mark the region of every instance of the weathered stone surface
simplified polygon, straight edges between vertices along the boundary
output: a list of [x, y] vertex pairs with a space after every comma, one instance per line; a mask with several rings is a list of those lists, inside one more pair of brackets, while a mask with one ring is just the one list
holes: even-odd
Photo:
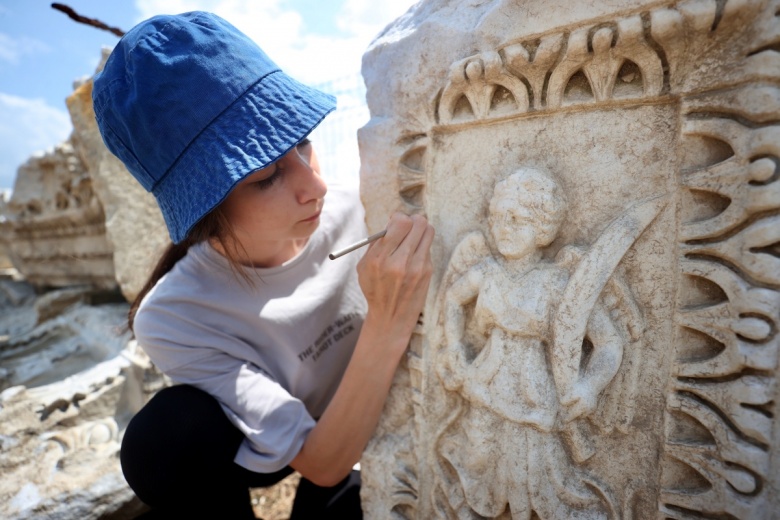
[[[74, 128], [72, 139], [74, 149], [85, 165], [91, 179], [93, 188], [105, 214], [106, 235], [113, 251], [114, 269], [117, 282], [126, 298], [131, 302], [141, 289], [163, 249], [169, 242], [166, 226], [153, 196], [145, 191], [124, 166], [105, 146], [98, 130], [92, 105], [92, 79], [78, 83], [74, 92], [66, 100]], [[103, 49], [103, 62], [108, 57], [109, 50]]]
[[360, 131], [361, 187], [370, 229], [378, 231], [394, 208], [425, 213], [438, 230], [433, 252], [436, 269], [422, 323], [398, 373], [378, 429], [363, 458], [363, 501], [366, 518], [542, 518], [716, 518], [771, 519], [780, 511], [780, 396], [777, 382], [780, 329], [780, 0], [599, 1], [431, 1], [419, 3], [375, 41], [362, 62], [372, 120]]
[[165, 381], [153, 367], [123, 326], [127, 309], [127, 303], [96, 304], [103, 296], [90, 289], [64, 289], [37, 296], [30, 285], [23, 282], [1, 279], [0, 284], [0, 459], [0, 517], [18, 520], [35, 517], [66, 519], [131, 518], [143, 509], [123, 479], [119, 465], [118, 452], [123, 432], [131, 417]]
[[5, 216], [7, 201], [9, 194], [4, 191], [0, 191], [0, 270], [7, 270], [13, 268], [13, 264], [11, 262], [8, 250], [9, 237], [11, 232], [10, 226]]
[[69, 143], [65, 142], [51, 150], [32, 157], [18, 169], [12, 196], [3, 209], [4, 221], [2, 234], [7, 252], [13, 264], [27, 281], [41, 287], [86, 284], [104, 288], [115, 287], [111, 247], [106, 240], [103, 209], [92, 191], [92, 182], [81, 161]]

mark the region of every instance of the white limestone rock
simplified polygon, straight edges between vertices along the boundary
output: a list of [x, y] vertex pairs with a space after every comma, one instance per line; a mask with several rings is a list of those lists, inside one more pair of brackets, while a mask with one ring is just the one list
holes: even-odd
[[[70, 139], [53, 150], [34, 156], [20, 168], [11, 200], [0, 199], [0, 240], [18, 271], [0, 265], [0, 395], [0, 518], [21, 519], [36, 517], [65, 519], [132, 518], [144, 509], [122, 478], [118, 457], [120, 441], [128, 421], [159, 388], [169, 384], [137, 346], [126, 328], [127, 303], [118, 300], [117, 281], [125, 298], [132, 300], [140, 289], [168, 236], [153, 198], [143, 190], [103, 144], [95, 124], [91, 100], [92, 80], [77, 83], [68, 103], [75, 129]], [[57, 285], [62, 289], [39, 293]]]
[[144, 508], [123, 480], [118, 459], [118, 452], [123, 432], [130, 419], [156, 390], [167, 384], [129, 335], [124, 324], [128, 306], [125, 302], [96, 304], [104, 296], [89, 288], [57, 290], [37, 296], [28, 283], [4, 279], [0, 283], [0, 454], [0, 518], [16, 519], [45, 517], [65, 520], [132, 517]]
[[778, 0], [591, 1], [421, 1], [377, 38], [362, 60], [372, 120], [360, 131], [361, 190], [371, 231], [381, 230], [393, 209], [425, 213], [438, 230], [433, 249], [435, 271], [421, 326], [398, 373], [377, 431], [362, 460], [364, 512], [367, 518], [540, 518], [714, 518], [771, 519], [780, 511], [780, 391], [777, 384], [780, 341], [780, 22]]
[[[97, 126], [91, 98], [93, 81], [90, 79], [79, 83], [66, 101], [74, 128], [72, 139], [75, 151], [85, 164], [95, 192], [104, 210], [106, 235], [113, 251], [114, 269], [117, 283], [128, 301], [132, 301], [143, 286], [169, 239], [164, 221], [154, 197], [143, 189], [122, 164], [104, 145]], [[103, 64], [110, 53], [109, 49], [103, 49]]]
[[0, 272], [4, 272], [13, 268], [8, 251], [8, 247], [10, 240], [10, 236], [11, 230], [9, 225], [5, 216], [7, 202], [10, 197], [10, 191], [6, 191], [0, 190]]

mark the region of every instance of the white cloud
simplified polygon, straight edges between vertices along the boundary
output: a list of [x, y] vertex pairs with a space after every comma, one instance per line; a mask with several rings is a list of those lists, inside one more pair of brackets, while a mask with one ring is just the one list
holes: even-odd
[[50, 47], [38, 40], [24, 36], [19, 38], [15, 38], [5, 33], [0, 33], [0, 61], [4, 61], [13, 64], [18, 64], [21, 56], [51, 51]]
[[31, 99], [0, 93], [0, 189], [11, 188], [18, 168], [34, 153], [55, 146], [67, 138], [72, 129], [69, 116], [66, 110], [50, 106], [43, 99]]
[[337, 18], [339, 26], [343, 31], [361, 35], [370, 39], [377, 35], [383, 28], [393, 20], [399, 17], [411, 7], [417, 0], [397, 0], [393, 2], [377, 2], [373, 0], [344, 0], [341, 11]]

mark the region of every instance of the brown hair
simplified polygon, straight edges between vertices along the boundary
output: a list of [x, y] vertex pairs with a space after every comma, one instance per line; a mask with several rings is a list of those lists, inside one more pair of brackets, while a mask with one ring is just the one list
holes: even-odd
[[185, 239], [178, 244], [170, 243], [161, 256], [145, 284], [132, 303], [128, 312], [128, 328], [132, 332], [136, 314], [143, 299], [162, 277], [172, 269], [178, 261], [186, 255], [190, 247], [199, 243], [213, 238], [218, 241], [234, 273], [245, 281], [250, 282], [239, 261], [236, 249], [238, 242], [232, 229], [220, 206], [217, 206], [193, 226]]

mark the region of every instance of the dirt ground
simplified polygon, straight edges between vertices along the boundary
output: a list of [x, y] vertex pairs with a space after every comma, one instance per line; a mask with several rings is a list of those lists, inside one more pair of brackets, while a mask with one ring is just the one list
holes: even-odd
[[287, 520], [290, 514], [294, 497], [300, 478], [299, 473], [293, 473], [275, 485], [269, 488], [257, 488], [251, 490], [251, 500], [255, 515], [258, 519], [269, 520]]

